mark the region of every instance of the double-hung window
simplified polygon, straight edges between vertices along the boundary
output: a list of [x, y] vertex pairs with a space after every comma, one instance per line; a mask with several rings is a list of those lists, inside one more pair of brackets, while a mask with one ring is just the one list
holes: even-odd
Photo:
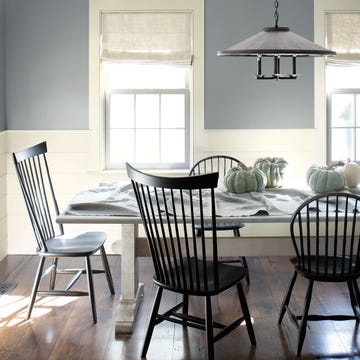
[[360, 12], [328, 12], [326, 16], [327, 24], [327, 42], [329, 47], [337, 52], [336, 57], [327, 59], [326, 70], [327, 98], [327, 127], [328, 131], [327, 136], [328, 140], [327, 159], [328, 163], [340, 161], [360, 161], [360, 48]]
[[329, 92], [328, 97], [329, 135], [329, 150], [330, 162], [345, 161], [349, 160], [354, 161], [360, 161], [360, 88], [334, 88]]
[[188, 165], [189, 153], [189, 114], [190, 110], [188, 78], [189, 70], [188, 66], [178, 67], [170, 65], [135, 65], [123, 63], [125, 64], [106, 64], [107, 77], [106, 96], [106, 164], [108, 169], [122, 168], [127, 161], [143, 168], [183, 168]]
[[167, 169], [176, 168], [180, 169], [189, 167], [190, 140], [190, 81], [192, 54], [192, 12], [102, 12], [101, 56], [105, 88], [105, 156], [107, 169], [122, 169], [127, 161], [141, 168]]

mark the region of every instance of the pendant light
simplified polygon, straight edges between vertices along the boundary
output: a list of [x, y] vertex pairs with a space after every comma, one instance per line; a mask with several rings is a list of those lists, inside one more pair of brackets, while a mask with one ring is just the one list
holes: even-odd
[[[274, 11], [275, 25], [272, 27], [266, 27], [259, 33], [236, 44], [222, 51], [217, 51], [217, 56], [250, 56], [257, 57], [257, 73], [256, 78], [262, 80], [271, 79], [269, 80], [292, 79], [297, 79], [299, 75], [296, 68], [296, 61], [297, 57], [316, 56], [328, 56], [336, 55], [336, 53], [312, 42], [290, 31], [289, 27], [282, 27], [278, 26], [279, 14], [278, 9], [280, 1], [276, 0], [274, 3], [275, 13]], [[262, 71], [262, 61], [263, 57], [273, 57], [273, 74], [268, 75], [264, 75]], [[280, 59], [283, 57], [290, 58], [292, 70], [291, 74], [282, 74], [280, 70]]]

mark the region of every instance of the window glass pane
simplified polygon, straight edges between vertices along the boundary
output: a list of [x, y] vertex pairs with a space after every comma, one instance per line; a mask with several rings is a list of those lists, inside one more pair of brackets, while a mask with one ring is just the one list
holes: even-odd
[[185, 99], [184, 95], [180, 94], [171, 94], [167, 95], [161, 95], [161, 128], [185, 128]]
[[360, 66], [351, 66], [347, 64], [349, 66], [334, 66], [328, 65], [326, 72], [326, 82], [328, 90], [338, 88], [358, 88], [359, 86], [360, 70]]
[[138, 94], [136, 97], [136, 128], [159, 128], [159, 95], [155, 94]]
[[353, 106], [354, 96], [351, 94], [334, 94], [332, 97], [332, 107], [331, 111], [332, 117], [332, 126], [335, 127], [354, 126], [353, 111]]
[[156, 163], [160, 161], [159, 133], [159, 131], [150, 129], [148, 130], [137, 130], [135, 138], [136, 144], [135, 155], [136, 153], [136, 163]]
[[188, 67], [183, 67], [160, 65], [143, 65], [129, 64], [105, 63], [105, 65], [107, 88], [112, 89], [173, 89], [182, 89], [186, 88], [186, 80], [188, 71]]
[[111, 164], [117, 163], [134, 162], [134, 130], [112, 130], [110, 133], [110, 138], [109, 149], [110, 147], [109, 159]]
[[184, 130], [161, 130], [161, 155], [162, 153], [161, 161], [164, 163], [168, 163], [175, 162], [180, 163], [185, 161], [185, 144], [184, 137], [185, 139], [185, 134]]
[[112, 94], [110, 102], [110, 128], [134, 128], [134, 95], [130, 94]]
[[348, 159], [354, 159], [354, 129], [353, 128], [349, 129], [332, 129], [332, 143], [331, 160], [334, 161], [342, 160], [345, 161]]

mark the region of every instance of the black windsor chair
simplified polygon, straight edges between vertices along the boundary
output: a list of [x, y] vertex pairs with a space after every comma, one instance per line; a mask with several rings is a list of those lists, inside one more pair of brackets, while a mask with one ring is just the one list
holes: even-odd
[[[294, 267], [294, 273], [281, 306], [278, 323], [282, 322], [285, 312], [288, 312], [290, 319], [296, 326], [298, 330], [298, 339], [297, 356], [301, 355], [303, 345], [307, 328], [307, 321], [332, 320], [360, 320], [360, 295], [357, 280], [360, 276], [360, 260], [359, 256], [360, 250], [359, 242], [360, 230], [360, 196], [343, 192], [316, 195], [303, 202], [293, 214], [290, 225], [290, 232], [296, 255], [290, 260]], [[313, 286], [315, 281], [320, 282], [342, 282], [347, 284], [354, 315], [323, 315], [309, 314]], [[309, 280], [302, 315], [296, 314], [289, 304], [296, 279], [298, 274]]]
[[[217, 185], [218, 177], [217, 173], [199, 176], [185, 177], [159, 177], [143, 173], [135, 169], [127, 163], [127, 171], [132, 183], [145, 231], [155, 270], [153, 281], [157, 286], [157, 291], [142, 351], [142, 357], [146, 357], [154, 327], [165, 320], [206, 331], [208, 359], [214, 359], [214, 343], [245, 321], [252, 346], [256, 344], [255, 337], [248, 308], [241, 281], [247, 274], [247, 270], [243, 267], [233, 266], [219, 262], [217, 248], [215, 202], [215, 189]], [[236, 285], [243, 315], [227, 326], [212, 321], [211, 297], [223, 292]], [[159, 311], [163, 290], [184, 294], [181, 302], [161, 315]], [[205, 298], [206, 317], [203, 319], [189, 314], [189, 296], [201, 296]], [[196, 221], [203, 231], [206, 222], [211, 222], [213, 231], [210, 238], [205, 239], [204, 230], [201, 237], [197, 238], [194, 226]], [[222, 329], [214, 336], [214, 328]]]
[[[239, 165], [240, 160], [230, 156], [222, 155], [217, 155], [213, 156], [210, 156], [202, 159], [196, 163], [194, 165], [190, 171], [188, 176], [200, 175], [209, 173], [218, 172], [220, 181], [224, 181], [225, 176], [228, 170]], [[239, 230], [246, 225], [237, 220], [233, 220], [221, 221], [221, 218], [217, 220], [217, 231], [233, 231], [234, 237], [239, 238], [241, 235]], [[197, 231], [197, 236], [201, 238], [202, 231], [212, 231], [212, 223], [204, 223], [204, 229], [202, 230], [198, 224], [194, 224]], [[249, 271], [247, 261], [245, 256], [243, 256], [238, 259], [222, 260], [222, 262], [239, 262]], [[245, 279], [249, 285], [250, 283], [250, 277], [249, 272]]]
[[[104, 246], [106, 234], [102, 232], [87, 232], [80, 234], [64, 234], [63, 226], [54, 221], [59, 214], [58, 204], [56, 200], [46, 157], [47, 149], [46, 141], [24, 150], [12, 154], [17, 175], [26, 205], [37, 243], [37, 254], [40, 258], [39, 264], [35, 278], [27, 313], [27, 319], [30, 318], [37, 295], [66, 296], [89, 296], [92, 310], [93, 322], [97, 323], [97, 318], [94, 289], [92, 273], [105, 273], [111, 294], [114, 294], [113, 282]], [[59, 258], [76, 258], [85, 257], [85, 269], [58, 269]], [[55, 290], [55, 283], [57, 274], [74, 274], [64, 290]], [[76, 291], [71, 289], [83, 273], [87, 275], [88, 291]], [[96, 270], [91, 267], [90, 257], [100, 250], [104, 270]], [[45, 275], [50, 275], [49, 288], [45, 290], [39, 290], [41, 280]], [[45, 259], [53, 259], [48, 269], [44, 271]]]

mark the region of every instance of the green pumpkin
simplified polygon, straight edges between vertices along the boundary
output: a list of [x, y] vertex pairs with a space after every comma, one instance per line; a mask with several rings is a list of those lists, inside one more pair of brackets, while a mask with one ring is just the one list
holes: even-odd
[[266, 188], [274, 188], [279, 187], [282, 179], [283, 179], [284, 173], [285, 168], [288, 164], [286, 160], [280, 157], [267, 157], [263, 158], [258, 158], [254, 164], [254, 168], [258, 168], [262, 170], [265, 174], [267, 178], [267, 183]]
[[312, 165], [308, 170], [306, 175], [306, 179], [307, 183], [312, 190], [317, 193], [321, 193], [334, 191], [341, 190], [345, 188], [346, 180], [345, 175], [342, 169], [334, 166], [330, 166]]
[[224, 180], [225, 185], [228, 191], [234, 193], [260, 192], [264, 190], [267, 181], [266, 176], [262, 170], [253, 168], [247, 168], [244, 164], [240, 163], [239, 166], [231, 168], [226, 174]]

